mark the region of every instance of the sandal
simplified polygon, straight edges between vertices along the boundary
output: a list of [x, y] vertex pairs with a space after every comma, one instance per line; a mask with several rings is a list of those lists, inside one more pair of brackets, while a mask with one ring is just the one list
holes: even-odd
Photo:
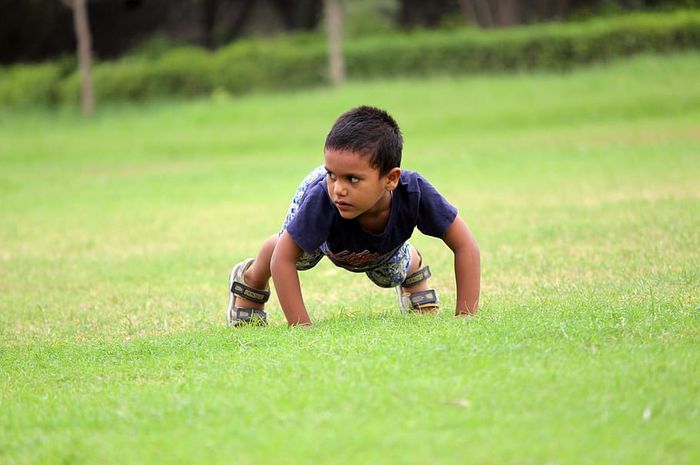
[[246, 270], [250, 267], [254, 260], [252, 257], [239, 263], [233, 267], [230, 276], [230, 298], [227, 313], [227, 320], [228, 324], [234, 326], [250, 325], [262, 326], [267, 325], [267, 313], [260, 309], [236, 306], [235, 303], [236, 295], [254, 302], [264, 304], [269, 300], [270, 294], [270, 289], [262, 290], [248, 286], [244, 281], [243, 277]]
[[431, 277], [431, 273], [427, 265], [407, 277], [396, 289], [400, 308], [402, 313], [407, 313], [417, 311], [423, 313], [434, 312], [438, 312], [440, 302], [435, 289], [430, 289], [412, 293], [408, 292], [404, 292], [402, 288], [410, 289], [425, 281]]

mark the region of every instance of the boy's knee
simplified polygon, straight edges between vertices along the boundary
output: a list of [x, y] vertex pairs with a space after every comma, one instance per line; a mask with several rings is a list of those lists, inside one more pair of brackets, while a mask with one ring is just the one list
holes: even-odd
[[421, 268], [422, 264], [422, 256], [418, 250], [412, 245], [409, 245], [410, 255], [410, 263], [407, 272], [407, 276], [417, 271]]
[[274, 234], [270, 236], [265, 240], [265, 245], [269, 246], [273, 248], [275, 247], [278, 241], [279, 237], [279, 235], [278, 234]]

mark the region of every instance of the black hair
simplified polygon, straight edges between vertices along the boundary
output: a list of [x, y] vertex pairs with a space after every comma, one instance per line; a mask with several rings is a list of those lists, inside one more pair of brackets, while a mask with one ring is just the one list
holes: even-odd
[[325, 149], [346, 150], [370, 156], [369, 164], [374, 168], [378, 168], [380, 176], [387, 174], [393, 168], [400, 167], [402, 154], [403, 139], [400, 129], [395, 121], [386, 111], [370, 106], [359, 106], [342, 114], [335, 122], [325, 141]]

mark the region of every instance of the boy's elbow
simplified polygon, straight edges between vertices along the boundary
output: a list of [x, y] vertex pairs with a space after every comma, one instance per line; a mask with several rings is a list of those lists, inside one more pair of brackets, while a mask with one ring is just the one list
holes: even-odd
[[456, 250], [454, 255], [463, 257], [471, 262], [476, 263], [480, 263], [480, 250], [476, 242], [472, 241], [468, 241]]
[[291, 266], [296, 270], [296, 257], [293, 252], [285, 243], [278, 242], [272, 254], [270, 262], [270, 270], [273, 277]]
[[472, 239], [471, 244], [472, 254], [476, 259], [480, 260], [480, 249], [478, 245], [475, 240]]
[[456, 254], [467, 254], [474, 257], [480, 257], [480, 251], [477, 243], [474, 237], [462, 219], [458, 216], [448, 230], [443, 238], [444, 241], [451, 250]]
[[470, 237], [466, 237], [453, 249], [455, 256], [460, 257], [474, 263], [480, 264], [480, 249], [478, 245], [472, 236]]
[[463, 246], [466, 250], [469, 255], [474, 259], [478, 261], [480, 260], [480, 249], [478, 245], [474, 236], [469, 232], [464, 236], [464, 244]]
[[480, 256], [480, 249], [474, 237], [470, 234], [466, 234], [458, 240], [456, 245], [453, 249], [456, 254], [460, 254], [463, 253], [478, 259]]

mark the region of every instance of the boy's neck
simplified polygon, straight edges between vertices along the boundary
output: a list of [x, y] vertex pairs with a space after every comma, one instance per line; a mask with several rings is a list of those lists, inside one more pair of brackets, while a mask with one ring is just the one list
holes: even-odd
[[388, 222], [390, 215], [393, 195], [393, 191], [387, 191], [383, 197], [378, 201], [372, 209], [357, 217], [358, 222], [361, 227], [368, 232], [377, 233], [383, 232]]

